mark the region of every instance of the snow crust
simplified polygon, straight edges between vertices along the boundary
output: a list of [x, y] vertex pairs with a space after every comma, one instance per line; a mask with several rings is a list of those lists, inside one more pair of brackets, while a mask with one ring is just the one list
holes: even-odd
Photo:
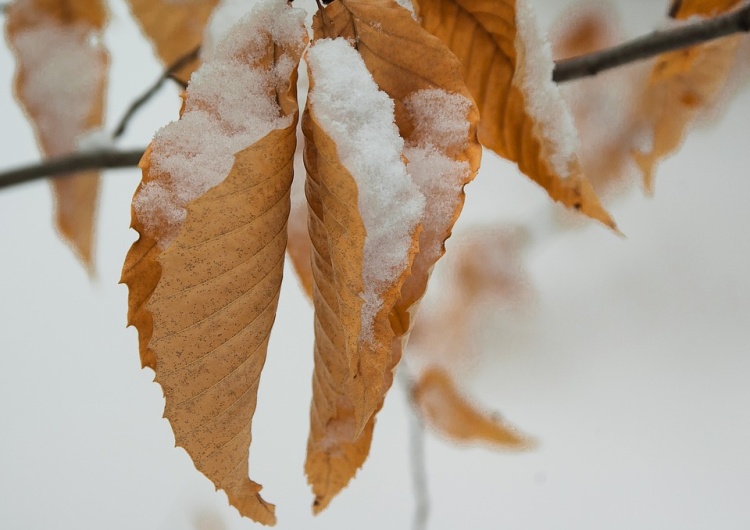
[[441, 254], [443, 241], [441, 235], [450, 230], [456, 210], [460, 205], [462, 187], [470, 171], [468, 162], [455, 160], [451, 157], [467, 147], [470, 124], [467, 119], [472, 102], [460, 94], [453, 94], [441, 89], [431, 89], [414, 92], [405, 101], [405, 106], [415, 128], [403, 153], [409, 161], [406, 168], [426, 199], [423, 231], [420, 237], [420, 262], [435, 263]]
[[519, 86], [525, 96], [527, 111], [536, 124], [535, 131], [546, 140], [547, 150], [546, 154], [555, 172], [562, 178], [569, 177], [569, 163], [576, 155], [579, 145], [579, 141], [572, 116], [557, 86], [552, 80], [553, 62], [550, 43], [540, 32], [533, 9], [526, 0], [518, 0], [516, 4], [516, 21], [517, 31], [515, 44], [518, 54], [521, 75], [514, 79], [514, 83]]
[[401, 157], [405, 145], [395, 124], [393, 101], [378, 88], [359, 54], [343, 39], [325, 39], [317, 42], [308, 52], [307, 59], [315, 84], [309, 96], [309, 101], [323, 130], [336, 142], [340, 161], [355, 179], [359, 191], [358, 206], [367, 233], [364, 246], [362, 329], [359, 341], [370, 342], [373, 337], [373, 320], [383, 303], [381, 295], [387, 286], [405, 270], [413, 232], [420, 222], [424, 211], [425, 199], [407, 172]]
[[279, 47], [294, 47], [300, 45], [306, 33], [303, 23], [305, 11], [288, 7], [284, 0], [263, 0], [255, 5], [251, 12], [240, 19], [218, 45], [212, 60], [202, 65], [193, 75], [187, 90], [185, 108], [181, 119], [168, 125], [157, 132], [152, 143], [151, 171], [160, 178], [144, 185], [134, 201], [134, 207], [147, 232], [164, 248], [174, 239], [186, 216], [185, 205], [224, 180], [231, 169], [237, 152], [251, 145], [273, 130], [288, 127], [294, 118], [283, 114], [276, 100], [275, 87], [287, 81], [297, 64], [287, 53], [268, 69], [259, 63], [272, 43]]
[[227, 35], [234, 24], [250, 12], [255, 4], [253, 0], [221, 0], [216, 6], [212, 12], [205, 29], [203, 42], [201, 46], [201, 59], [205, 62], [211, 61], [215, 53], [218, 43]]
[[101, 59], [103, 49], [95, 39], [90, 39], [92, 29], [82, 24], [61, 26], [49, 20], [17, 35], [14, 41], [18, 56], [23, 59], [26, 78], [21, 88], [22, 97], [35, 116], [36, 126], [49, 154], [54, 156], [76, 150], [76, 137], [87, 129], [86, 123], [94, 105], [99, 103], [95, 101], [99, 86], [103, 82], [105, 73]]

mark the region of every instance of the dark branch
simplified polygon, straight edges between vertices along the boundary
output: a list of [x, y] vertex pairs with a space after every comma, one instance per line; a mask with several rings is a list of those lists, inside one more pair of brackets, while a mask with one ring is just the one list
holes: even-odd
[[[615, 47], [579, 57], [559, 61], [553, 72], [553, 80], [559, 83], [594, 75], [602, 71], [640, 60], [649, 58], [665, 52], [686, 47], [741, 32], [750, 32], [750, 2], [736, 11], [711, 19], [653, 33]], [[5, 172], [0, 173], [0, 188], [47, 177], [56, 177], [83, 170], [89, 170], [136, 166], [144, 150], [140, 149], [131, 151], [104, 151], [88, 153], [80, 153]], [[134, 113], [178, 70], [197, 56], [197, 48], [179, 59], [167, 69], [157, 82], [132, 104], [113, 135], [119, 138]]]
[[199, 46], [179, 58], [163, 72], [161, 76], [138, 98], [132, 103], [120, 121], [113, 134], [113, 138], [119, 138], [124, 132], [132, 116], [147, 102], [155, 95], [167, 80], [173, 79], [185, 88], [181, 81], [174, 77], [174, 73], [181, 69], [188, 64], [197, 58], [200, 50]]
[[662, 53], [691, 46], [736, 33], [750, 31], [750, 4], [746, 4], [739, 10], [707, 20], [689, 24], [672, 29], [659, 31], [633, 40], [612, 48], [573, 58], [558, 61], [553, 72], [553, 80], [558, 83], [595, 75], [602, 71], [624, 65], [628, 63], [650, 58]]
[[48, 177], [59, 177], [80, 171], [113, 168], [133, 167], [137, 165], [145, 150], [145, 148], [127, 151], [102, 151], [78, 153], [67, 156], [45, 160], [40, 163], [27, 166], [0, 173], [0, 189], [22, 183]]

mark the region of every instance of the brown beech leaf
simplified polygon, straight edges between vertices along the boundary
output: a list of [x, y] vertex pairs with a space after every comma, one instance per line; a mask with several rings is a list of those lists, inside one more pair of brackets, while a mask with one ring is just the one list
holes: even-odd
[[739, 4], [742, 0], [674, 0], [670, 9], [669, 15], [674, 18], [681, 19], [687, 19], [695, 15], [704, 16], [713, 16], [727, 11]]
[[[542, 45], [534, 37], [534, 21], [529, 17], [528, 8], [522, 0], [420, 0], [414, 4], [423, 26], [446, 43], [461, 61], [463, 77], [479, 108], [481, 117], [478, 132], [479, 141], [485, 146], [507, 159], [517, 163], [521, 171], [543, 187], [553, 199], [613, 228], [615, 223], [600, 203], [590, 183], [584, 176], [574, 151], [563, 143], [571, 141], [555, 129], [570, 121], [551, 80], [551, 60], [548, 73], [543, 66]], [[525, 24], [519, 30], [519, 22]]]
[[481, 411], [458, 391], [452, 378], [442, 369], [434, 367], [424, 371], [411, 389], [411, 399], [426, 424], [443, 436], [460, 443], [486, 443], [498, 448], [509, 450], [528, 450], [534, 446], [533, 441], [505, 422], [500, 416]]
[[[357, 49], [378, 87], [394, 100], [396, 122], [404, 139], [408, 170], [426, 200], [423, 229], [419, 235], [419, 251], [402, 286], [384, 296], [384, 307], [391, 306], [391, 311], [382, 313], [387, 319], [378, 340], [377, 356], [370, 355], [373, 368], [367, 377], [352, 376], [354, 364], [350, 362], [350, 379], [344, 369], [336, 373], [351, 389], [346, 396], [326, 395], [332, 385], [314, 385], [312, 425], [306, 469], [316, 497], [314, 509], [320, 511], [351, 478], [367, 455], [375, 417], [392, 382], [393, 372], [402, 354], [401, 350], [411, 328], [415, 305], [423, 295], [432, 266], [444, 254], [444, 246], [463, 204], [463, 186], [475, 176], [482, 151], [476, 139], [477, 110], [460, 75], [460, 64], [446, 46], [419, 26], [407, 11], [394, 2], [379, 0], [362, 1], [335, 1], [315, 16], [313, 23], [315, 38], [344, 37]], [[318, 190], [326, 188], [316, 185], [319, 155], [315, 148], [305, 148], [309, 175], [307, 193], [311, 211], [310, 230], [317, 253], [313, 260], [313, 271], [324, 277], [331, 261], [320, 249], [323, 209]], [[342, 430], [357, 433], [364, 429], [355, 442], [331, 443]], [[328, 376], [333, 352], [322, 354], [315, 361], [326, 366], [319, 371]], [[312, 125], [316, 120], [303, 118], [303, 127], [311, 145], [315, 140]], [[321, 420], [319, 401], [329, 403]], [[331, 309], [328, 295], [325, 305], [319, 303], [323, 312]], [[342, 418], [355, 423], [344, 428]], [[441, 129], [434, 116], [445, 120]], [[333, 314], [346, 312], [334, 307]], [[337, 320], [323, 316], [322, 322]], [[335, 458], [336, 454], [347, 454], [346, 458]], [[335, 484], [330, 481], [329, 476], [336, 476]]]
[[[309, 228], [312, 244], [313, 301], [315, 309], [315, 364], [310, 434], [305, 470], [315, 495], [313, 509], [316, 514], [326, 507], [330, 501], [352, 478], [368, 454], [374, 423], [374, 415], [381, 406], [385, 373], [390, 368], [391, 346], [395, 336], [388, 320], [417, 249], [419, 227], [413, 230], [405, 255], [406, 267], [376, 292], [382, 302], [371, 319], [371, 337], [363, 340], [367, 285], [364, 281], [366, 228], [359, 210], [358, 198], [360, 194], [356, 180], [340, 160], [337, 145], [320, 126], [309, 98], [302, 125], [305, 138], [306, 194], [309, 206]], [[367, 401], [376, 398], [374, 409], [369, 408]]]
[[367, 457], [371, 440], [373, 422], [362, 432], [358, 432], [354, 403], [345, 390], [350, 381], [349, 352], [358, 350], [362, 300], [358, 295], [364, 290], [361, 271], [366, 232], [357, 208], [357, 188], [354, 179], [339, 162], [335, 144], [320, 127], [308, 107], [303, 115], [302, 126], [305, 137], [306, 194], [309, 206], [309, 229], [313, 248], [312, 263], [315, 342], [314, 349], [315, 363], [310, 431], [305, 470], [315, 496], [313, 511], [318, 514], [350, 480]]
[[[701, 110], [715, 103], [729, 77], [740, 42], [741, 36], [731, 36], [703, 44], [667, 53], [658, 57], [636, 107], [636, 118], [638, 126], [633, 143], [633, 157], [642, 172], [644, 185], [647, 192], [653, 192], [654, 170], [659, 161], [680, 147], [690, 125]], [[713, 15], [727, 10], [737, 4], [737, 0], [733, 2], [723, 1], [684, 1], [674, 12], [675, 18], [684, 19], [698, 15]]]
[[[15, 95], [33, 125], [40, 148], [46, 156], [57, 156], [76, 151], [76, 138], [102, 125], [109, 57], [99, 39], [106, 21], [106, 8], [100, 0], [18, 0], [8, 7], [6, 30], [8, 40], [16, 58]], [[63, 237], [70, 245], [89, 271], [93, 271], [93, 247], [96, 207], [98, 199], [99, 172], [87, 171], [50, 181], [54, 195], [56, 226]]]
[[440, 266], [439, 283], [431, 285], [408, 343], [410, 366], [425, 367], [440, 365], [453, 373], [475, 363], [484, 346], [477, 338], [483, 335], [482, 328], [496, 325], [500, 310], [507, 310], [515, 314], [535, 296], [523, 260], [528, 234], [518, 226], [474, 225], [461, 232]]
[[[475, 177], [481, 157], [481, 149], [476, 139], [477, 111], [460, 73], [460, 64], [445, 45], [422, 28], [412, 18], [410, 13], [395, 2], [387, 0], [335, 0], [313, 19], [314, 37], [344, 37], [353, 42], [378, 86], [394, 100], [397, 126], [406, 143], [406, 158], [410, 160], [409, 173], [419, 172], [420, 146], [432, 146], [456, 163], [447, 174], [438, 174], [427, 162], [429, 175], [418, 180], [427, 200], [426, 218], [419, 242], [420, 251], [417, 255], [391, 319], [397, 339], [405, 338], [412, 325], [410, 309], [424, 294], [431, 268], [444, 252], [444, 243], [460, 213], [463, 202], [463, 186]], [[430, 110], [446, 122], [458, 119], [463, 121], [441, 137], [427, 115]], [[373, 408], [391, 384], [391, 369], [385, 369], [386, 387], [380, 394], [374, 393], [369, 402]], [[440, 206], [430, 206], [441, 202], [450, 204], [449, 211], [435, 211]], [[400, 351], [394, 351], [395, 358], [390, 360], [391, 368], [399, 361]], [[445, 190], [437, 188], [439, 181], [448, 183]], [[400, 51], [396, 54], [391, 51], [396, 48]]]
[[[133, 15], [138, 22], [145, 35], [152, 41], [156, 54], [165, 66], [169, 66], [201, 45], [206, 24], [214, 8], [218, 4], [218, 0], [193, 0], [185, 1], [163, 0], [128, 0]], [[185, 65], [174, 73], [175, 77], [184, 83], [188, 81], [192, 73], [200, 65], [200, 60], [196, 58]]]
[[[126, 257], [122, 279], [129, 287], [129, 323], [139, 328], [142, 364], [156, 369], [156, 381], [162, 386], [166, 401], [164, 416], [170, 421], [177, 445], [185, 448], [198, 469], [228, 495], [229, 501], [242, 515], [264, 524], [275, 524], [274, 506], [260, 498], [260, 485], [248, 479], [248, 451], [251, 441], [251, 424], [257, 402], [257, 390], [277, 306], [283, 269], [297, 124], [296, 69], [307, 38], [302, 22], [304, 14], [281, 1], [271, 1], [256, 6], [252, 23], [235, 27], [213, 61], [205, 64], [188, 89], [180, 121], [171, 124], [156, 136], [140, 164], [145, 174], [133, 200], [133, 226], [141, 234]], [[176, 201], [225, 160], [216, 159], [216, 154], [231, 158], [227, 175], [182, 206]], [[248, 122], [260, 123], [237, 133], [236, 117], [244, 113]], [[246, 76], [229, 76], [218, 85], [211, 74], [236, 70]], [[261, 137], [235, 152], [234, 135], [240, 139]], [[219, 89], [223, 95], [220, 105], [213, 100]], [[276, 21], [272, 34], [267, 28], [270, 18]], [[175, 190], [169, 187], [179, 181], [184, 186]], [[164, 197], [175, 191], [170, 203]]]
[[[599, 196], [604, 197], [625, 189], [633, 172], [630, 140], [633, 136], [635, 123], [632, 110], [635, 103], [635, 95], [642, 84], [647, 64], [639, 64], [603, 72], [598, 75], [581, 79], [575, 83], [561, 85], [560, 90], [569, 106], [582, 141], [579, 152], [582, 168]], [[550, 36], [554, 57], [561, 59], [587, 54], [610, 47], [625, 40], [616, 12], [609, 6], [585, 2], [571, 6], [568, 12], [559, 18]]]

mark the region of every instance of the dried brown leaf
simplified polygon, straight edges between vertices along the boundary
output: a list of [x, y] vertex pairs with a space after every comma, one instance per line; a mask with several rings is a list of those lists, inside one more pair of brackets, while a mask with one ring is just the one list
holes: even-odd
[[[647, 192], [653, 192], [655, 168], [659, 161], [679, 148], [691, 124], [701, 110], [714, 104], [719, 97], [730, 75], [741, 37], [733, 36], [692, 47], [663, 54], [657, 58], [636, 108], [637, 133], [633, 143], [633, 157], [642, 172], [644, 185]], [[697, 15], [711, 15], [721, 13], [736, 5], [737, 1], [715, 1], [684, 1], [674, 12], [675, 18], [684, 19]]]
[[[153, 44], [156, 54], [165, 66], [169, 66], [179, 59], [188, 54], [202, 43], [204, 30], [211, 13], [217, 4], [219, 0], [193, 0], [185, 1], [163, 0], [128, 0], [133, 15], [138, 22], [143, 32]], [[197, 58], [185, 65], [174, 73], [175, 77], [183, 83], [187, 83], [191, 75], [199, 66], [201, 60]]]
[[554, 129], [556, 124], [534, 118], [530, 105], [529, 94], [524, 92], [520, 84], [529, 71], [523, 57], [536, 50], [528, 49], [517, 27], [517, 2], [513, 0], [420, 0], [414, 3], [423, 26], [446, 43], [461, 61], [463, 77], [479, 108], [481, 117], [479, 125], [478, 136], [481, 143], [501, 156], [517, 163], [521, 171], [543, 187], [553, 199], [615, 229], [615, 223], [601, 205], [589, 181], [585, 178], [575, 155], [566, 158], [564, 162], [567, 175], [562, 174], [552, 161]]
[[[248, 479], [248, 451], [251, 441], [251, 423], [256, 408], [259, 377], [265, 360], [270, 332], [275, 318], [284, 262], [297, 124], [296, 67], [289, 80], [278, 79], [273, 94], [284, 116], [290, 116], [289, 125], [271, 132], [234, 155], [234, 164], [224, 180], [187, 204], [185, 220], [167, 246], [160, 244], [173, 227], [149, 224], [147, 229], [134, 206], [132, 226], [141, 234], [126, 257], [122, 279], [129, 287], [129, 324], [138, 327], [142, 364], [156, 369], [156, 381], [162, 386], [166, 398], [165, 417], [171, 422], [177, 445], [185, 448], [199, 470], [228, 495], [229, 501], [242, 515], [264, 524], [275, 524], [274, 506], [260, 498], [260, 485]], [[262, 47], [261, 57], [249, 67], [269, 71], [278, 61], [297, 64], [306, 43], [302, 41], [277, 46], [268, 35], [247, 44]], [[148, 183], [174, 180], [171, 175], [150, 165], [154, 150], [150, 147], [141, 163], [144, 176], [133, 200], [135, 205]], [[242, 57], [257, 56], [255, 48]]]
[[226, 492], [232, 505], [243, 515], [264, 524], [275, 524], [274, 507], [259, 497], [261, 486], [247, 479], [248, 451], [251, 442], [250, 426], [255, 409], [260, 373], [264, 363], [271, 329], [275, 316], [282, 276], [292, 169], [291, 161], [296, 144], [293, 124], [288, 129], [274, 131], [237, 155], [235, 164], [224, 182], [189, 204], [187, 217], [180, 233], [159, 258], [163, 274], [147, 305], [153, 317], [154, 331], [149, 347], [157, 359], [156, 381], [163, 386], [166, 400], [165, 415], [172, 425], [177, 445], [185, 448], [199, 470]]
[[[367, 456], [371, 440], [375, 414], [382, 404], [384, 372], [390, 367], [391, 345], [394, 335], [388, 316], [397, 299], [408, 268], [381, 294], [383, 302], [381, 309], [375, 316], [372, 342], [364, 343], [360, 338], [364, 286], [362, 272], [366, 231], [358, 209], [356, 181], [339, 161], [336, 145], [321, 127], [308, 105], [303, 118], [302, 126], [305, 137], [305, 164], [308, 174], [306, 189], [309, 207], [309, 228], [313, 246], [312, 266], [315, 315], [315, 364], [310, 432], [305, 470], [315, 495], [313, 509], [316, 514], [326, 507], [330, 501], [352, 478]], [[379, 392], [375, 410], [363, 418], [365, 394], [359, 389], [368, 390], [369, 384]], [[416, 251], [418, 232], [413, 235], [409, 263]], [[357, 379], [364, 383], [352, 384]]]
[[669, 13], [671, 17], [679, 19], [687, 19], [695, 15], [704, 16], [713, 16], [727, 11], [739, 4], [742, 0], [674, 0]]
[[[633, 117], [634, 96], [643, 81], [645, 63], [625, 68], [614, 69], [561, 86], [561, 92], [569, 106], [582, 141], [579, 153], [582, 168], [599, 196], [604, 197], [624, 189], [630, 179], [632, 162], [630, 140], [633, 136], [635, 123]], [[575, 5], [559, 19], [551, 36], [554, 57], [561, 59], [592, 53], [612, 46], [625, 40], [615, 12], [609, 7], [585, 2], [581, 5]]]
[[411, 398], [424, 421], [440, 434], [456, 442], [463, 443], [486, 443], [498, 448], [509, 450], [526, 450], [532, 448], [534, 444], [532, 440], [504, 421], [499, 415], [486, 413], [478, 409], [458, 391], [452, 378], [442, 369], [433, 367], [424, 371], [412, 388]]
[[[313, 275], [316, 280], [316, 334], [326, 335], [325, 340], [316, 340], [316, 363], [311, 434], [306, 469], [316, 497], [314, 511], [320, 511], [353, 476], [366, 457], [374, 425], [374, 418], [392, 381], [394, 369], [401, 357], [403, 344], [411, 328], [415, 305], [423, 296], [432, 266], [444, 252], [444, 246], [463, 204], [463, 186], [473, 178], [478, 168], [482, 151], [476, 139], [477, 110], [460, 75], [460, 65], [444, 44], [421, 28], [401, 6], [386, 0], [334, 1], [315, 17], [313, 23], [315, 38], [344, 37], [357, 49], [378, 86], [394, 100], [397, 124], [408, 148], [422, 142], [435, 146], [458, 165], [454, 175], [432, 175], [432, 180], [443, 179], [456, 184], [449, 190], [428, 189], [431, 178], [422, 190], [427, 200], [425, 225], [419, 236], [419, 248], [406, 281], [385, 293], [383, 308], [393, 308], [382, 313], [385, 318], [376, 324], [377, 352], [365, 355], [366, 363], [350, 361], [349, 374], [338, 365], [345, 360], [342, 353], [347, 337], [357, 337], [358, 322], [352, 322], [345, 330], [332, 328], [331, 324], [348, 318], [349, 307], [353, 307], [357, 316], [361, 301], [338, 293], [327, 278], [337, 270], [334, 255], [325, 246], [325, 241], [359, 239], [327, 231], [356, 227], [349, 219], [338, 224], [324, 222], [327, 211], [325, 189], [331, 189], [322, 175], [331, 173], [329, 161], [335, 160], [335, 151], [325, 137], [318, 149], [313, 145], [321, 135], [313, 116], [303, 119], [303, 129], [308, 139], [305, 155], [309, 175], [307, 189], [311, 212], [309, 224], [314, 246]], [[410, 109], [409, 98], [422, 90], [439, 90], [458, 98], [466, 121], [465, 131], [451, 137], [447, 144], [435, 138], [425, 138], [415, 111]], [[432, 204], [441, 202], [450, 206], [447, 212]], [[353, 443], [345, 440], [354, 434], [359, 436]], [[351, 391], [334, 392], [343, 386]], [[357, 285], [354, 278], [345, 285]], [[328, 151], [321, 160], [321, 149]], [[335, 346], [327, 350], [326, 342]], [[356, 193], [355, 187], [346, 193]]]
[[[106, 77], [110, 59], [99, 38], [106, 22], [106, 8], [100, 0], [19, 0], [8, 6], [6, 34], [17, 63], [15, 82], [15, 95], [33, 125], [39, 146], [46, 157], [66, 154], [76, 150], [76, 137], [102, 125], [105, 101]], [[89, 270], [93, 272], [93, 247], [96, 209], [98, 200], [99, 172], [89, 171], [77, 173], [52, 181], [56, 226], [62, 236]]]

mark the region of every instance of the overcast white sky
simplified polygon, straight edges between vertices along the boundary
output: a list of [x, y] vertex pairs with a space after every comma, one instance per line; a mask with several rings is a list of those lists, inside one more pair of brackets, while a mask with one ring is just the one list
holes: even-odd
[[[747, 125], [750, 121], [750, 91], [742, 91], [717, 126], [693, 133], [679, 154], [659, 167], [655, 198], [644, 198], [636, 189], [610, 207], [627, 239], [594, 225], [551, 238], [526, 258], [537, 295], [533, 306], [490, 325], [483, 340], [490, 345], [466, 383], [475, 397], [541, 441], [537, 451], [521, 455], [500, 454], [481, 448], [458, 448], [431, 436], [426, 449], [432, 510], [430, 529], [734, 529], [750, 529], [750, 333], [750, 241]], [[105, 174], [97, 246], [98, 278], [92, 283], [50, 226], [51, 204], [47, 183], [39, 182], [0, 192], [0, 527], [11, 529], [203, 530], [248, 529], [257, 526], [239, 517], [174, 444], [169, 424], [161, 418], [163, 399], [150, 371], [140, 370], [135, 329], [125, 329], [126, 287], [117, 284], [124, 256], [135, 236], [129, 229], [130, 199], [140, 176], [136, 170]], [[379, 416], [371, 456], [358, 476], [321, 517], [310, 516], [311, 497], [302, 472], [306, 441], [312, 365], [312, 312], [288, 269], [262, 382], [251, 452], [252, 478], [264, 485], [264, 497], [276, 503], [280, 529], [409, 528], [413, 506], [407, 451], [408, 414], [402, 390], [394, 388]], [[547, 202], [542, 192], [492, 155], [486, 153], [482, 173], [469, 188], [464, 226], [472, 220], [527, 220]], [[106, 40], [113, 54], [108, 124], [113, 127], [126, 105], [160, 72], [147, 45], [140, 42], [124, 7], [117, 1]], [[38, 157], [29, 126], [10, 98], [12, 66], [7, 50], [0, 46], [0, 169], [32, 161]], [[145, 145], [154, 130], [177, 114], [176, 91], [165, 90], [136, 120], [121, 145]], [[617, 1], [632, 35], [658, 27], [668, 2]], [[570, 2], [534, 1], [546, 26]]]

